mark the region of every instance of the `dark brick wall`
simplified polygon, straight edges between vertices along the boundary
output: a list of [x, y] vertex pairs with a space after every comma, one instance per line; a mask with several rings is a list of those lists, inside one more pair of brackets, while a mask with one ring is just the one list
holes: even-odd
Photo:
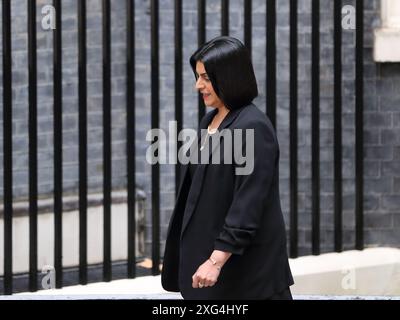
[[[376, 64], [372, 59], [372, 30], [379, 25], [380, 2], [376, 0], [365, 0], [365, 107], [364, 111], [365, 141], [364, 173], [365, 183], [365, 242], [367, 246], [387, 245], [400, 246], [400, 64]], [[299, 240], [300, 254], [310, 254], [311, 223], [311, 0], [299, 0], [299, 210]], [[333, 1], [321, 0], [321, 123], [320, 127], [321, 145], [321, 252], [332, 251], [333, 247], [333, 70]], [[14, 194], [16, 199], [26, 198], [28, 190], [28, 118], [26, 1], [14, 0], [12, 4], [13, 26], [13, 102]], [[63, 15], [63, 63], [64, 189], [66, 194], [76, 192], [78, 185], [78, 139], [77, 0], [62, 1]], [[150, 21], [148, 0], [136, 0], [136, 71], [137, 183], [147, 193], [148, 247], [150, 251], [151, 219], [151, 167], [145, 160], [146, 134], [150, 127]], [[102, 111], [101, 0], [88, 0], [87, 32], [88, 46], [88, 163], [90, 192], [100, 192], [102, 187]], [[113, 189], [124, 189], [126, 185], [126, 71], [125, 54], [126, 50], [125, 1], [112, 1], [112, 155]], [[354, 125], [354, 56], [355, 30], [343, 30], [343, 153], [344, 247], [351, 250], [354, 246], [354, 206], [355, 202]], [[38, 66], [39, 138], [39, 191], [43, 196], [51, 195], [53, 188], [52, 87], [52, 32], [40, 29], [41, 7], [52, 2], [39, 0], [38, 5]], [[289, 0], [278, 0], [277, 5], [277, 105], [277, 129], [281, 152], [280, 167], [280, 187], [282, 206], [287, 226], [289, 223]], [[160, 127], [168, 131], [168, 121], [174, 120], [174, 8], [172, 0], [160, 0]], [[183, 4], [184, 48], [183, 52], [184, 72], [184, 128], [195, 128], [197, 123], [197, 101], [192, 73], [188, 63], [189, 56], [197, 48], [197, 0], [184, 0]], [[253, 0], [253, 60], [259, 85], [260, 96], [255, 100], [260, 109], [265, 110], [265, 1]], [[164, 240], [168, 222], [175, 202], [174, 166], [161, 164], [161, 239]], [[243, 0], [230, 0], [230, 34], [243, 40]], [[220, 34], [220, 1], [208, 0], [207, 5], [207, 40]], [[3, 132], [0, 132], [0, 164], [2, 161]], [[0, 105], [0, 123], [2, 128], [2, 99]], [[355, 5], [355, 1], [344, 1], [343, 5]], [[0, 169], [0, 182], [4, 175]], [[0, 197], [4, 193], [0, 184]]]

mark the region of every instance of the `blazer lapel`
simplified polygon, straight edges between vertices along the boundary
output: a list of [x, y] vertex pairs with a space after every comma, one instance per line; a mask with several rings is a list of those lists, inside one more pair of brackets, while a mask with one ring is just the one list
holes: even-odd
[[[184, 164], [182, 165], [182, 169], [181, 171], [182, 175], [175, 203], [175, 209], [173, 213], [172, 212], [171, 221], [172, 221], [176, 213], [175, 211], [178, 206], [176, 205], [180, 202], [178, 201], [184, 201], [181, 198], [182, 193], [182, 189], [184, 185], [184, 183], [187, 178], [187, 177], [189, 166], [188, 164]], [[201, 129], [205, 129], [211, 121], [211, 120], [217, 112], [216, 108], [215, 110], [209, 111], [206, 115], [203, 121], [201, 122], [199, 126], [197, 143], [199, 144], [201, 137]]]
[[[205, 120], [200, 123], [197, 136], [198, 137], [197, 142], [198, 146], [201, 140], [204, 136], [205, 135], [201, 136], [202, 131], [200, 130], [205, 129], [206, 129], [211, 121], [211, 120], [215, 115], [217, 113], [217, 109], [207, 112]], [[181, 166], [183, 166], [182, 175], [181, 181], [178, 193], [177, 200], [179, 197], [180, 192], [181, 194], [181, 188], [185, 179], [187, 172], [188, 174], [189, 165], [187, 164], [185, 164]], [[191, 150], [191, 149], [192, 148], [188, 149]]]
[[[198, 163], [194, 176], [192, 180], [190, 192], [189, 193], [187, 199], [186, 209], [184, 215], [182, 225], [181, 238], [185, 230], [196, 207], [201, 191], [205, 174], [207, 168], [207, 164]], [[219, 126], [217, 131], [221, 131], [226, 128], [230, 126], [244, 107], [237, 109], [229, 112]], [[203, 124], [203, 126], [199, 129], [206, 129], [212, 118], [212, 117], [217, 113], [215, 109], [214, 111], [208, 113], [212, 114]], [[210, 153], [210, 157], [215, 149], [219, 144], [217, 144]], [[185, 168], [185, 174], [187, 174], [187, 168]]]

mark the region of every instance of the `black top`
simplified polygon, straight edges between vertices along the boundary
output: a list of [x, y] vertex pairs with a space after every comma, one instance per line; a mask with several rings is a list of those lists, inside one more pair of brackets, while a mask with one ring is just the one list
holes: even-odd
[[[212, 133], [207, 134], [199, 140], [198, 151], [198, 160], [199, 162], [201, 158], [200, 156], [201, 152], [205, 152], [207, 149], [207, 144], [210, 143], [210, 137], [216, 132], [212, 132]], [[197, 168], [197, 163], [195, 163], [189, 162], [188, 168], [189, 166], [189, 172], [190, 180], [192, 181]], [[205, 147], [204, 151], [200, 150], [201, 146], [202, 146], [205, 145]], [[209, 150], [208, 150], [209, 152], [211, 151]]]

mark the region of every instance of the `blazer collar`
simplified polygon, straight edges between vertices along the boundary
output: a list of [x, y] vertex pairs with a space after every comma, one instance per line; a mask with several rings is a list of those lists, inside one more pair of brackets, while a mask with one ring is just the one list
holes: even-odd
[[[230, 110], [223, 120], [218, 128], [219, 132], [220, 131], [229, 126], [234, 120], [237, 116], [245, 107], [245, 106], [232, 110]], [[205, 120], [205, 121], [200, 124], [200, 129], [206, 129], [211, 122], [214, 117], [218, 112], [218, 109], [215, 108], [215, 109], [207, 113]]]

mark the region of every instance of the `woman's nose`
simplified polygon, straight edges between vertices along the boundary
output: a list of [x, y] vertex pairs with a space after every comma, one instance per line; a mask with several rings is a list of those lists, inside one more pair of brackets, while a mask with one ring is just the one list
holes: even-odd
[[199, 77], [196, 82], [195, 87], [197, 90], [201, 90], [204, 86], [204, 85], [200, 77]]

